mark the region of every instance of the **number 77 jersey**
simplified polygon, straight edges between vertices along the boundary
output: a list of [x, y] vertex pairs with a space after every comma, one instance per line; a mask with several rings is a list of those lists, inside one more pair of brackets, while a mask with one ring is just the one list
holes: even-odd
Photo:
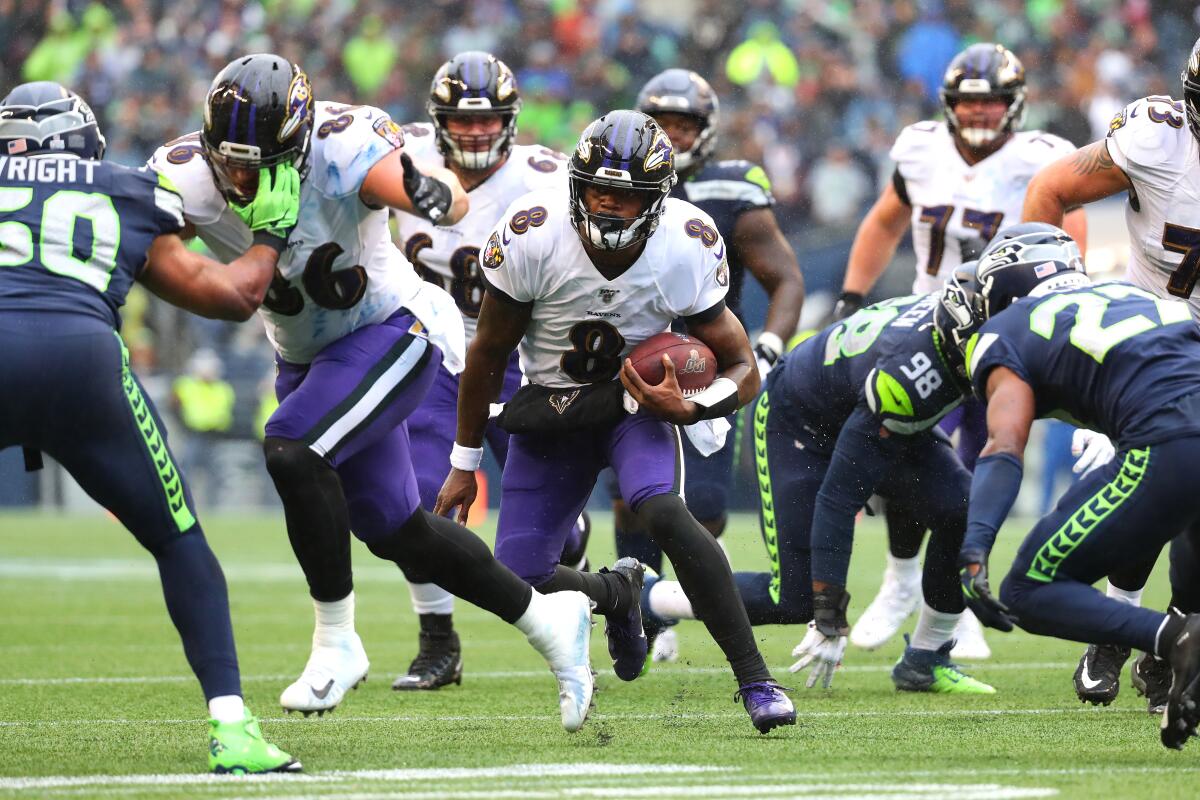
[[1200, 331], [1182, 302], [1161, 299], [1128, 283], [1114, 282], [1022, 299], [988, 321], [968, 346], [966, 356], [969, 373], [977, 393], [983, 398], [990, 372], [1000, 366], [1013, 371], [1034, 390], [1037, 417], [1056, 417], [1107, 434], [1120, 448], [1141, 447], [1178, 437], [1200, 434]]

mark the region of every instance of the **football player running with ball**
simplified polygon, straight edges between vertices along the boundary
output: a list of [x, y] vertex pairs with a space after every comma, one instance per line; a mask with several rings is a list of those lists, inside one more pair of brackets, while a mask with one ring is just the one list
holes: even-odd
[[487, 546], [467, 529], [421, 509], [405, 421], [429, 390], [443, 364], [458, 370], [464, 353], [461, 316], [447, 292], [420, 279], [388, 236], [388, 207], [449, 224], [459, 221], [469, 207], [460, 183], [449, 170], [418, 171], [403, 150], [403, 134], [386, 114], [377, 108], [315, 101], [307, 76], [297, 65], [272, 54], [255, 54], [236, 59], [216, 76], [206, 99], [203, 130], [160, 148], [152, 162], [170, 176], [182, 192], [185, 218], [218, 254], [239, 253], [249, 245], [250, 231], [229, 206], [251, 193], [262, 169], [295, 170], [301, 183], [298, 219], [260, 312], [277, 354], [279, 407], [266, 424], [264, 447], [267, 468], [283, 501], [289, 539], [308, 582], [316, 617], [312, 653], [299, 679], [283, 691], [280, 701], [285, 710], [320, 714], [333, 708], [366, 676], [369, 663], [355, 627], [349, 536], [351, 531], [376, 555], [399, 565], [411, 582], [432, 582], [516, 625], [549, 663], [558, 680], [562, 723], [570, 731], [583, 725], [593, 688], [588, 655], [589, 606], [582, 593], [543, 597], [494, 559]]
[[247, 320], [261, 301], [299, 207], [299, 180], [285, 171], [265, 176], [257, 192], [229, 212], [246, 226], [246, 252], [227, 267], [188, 250], [179, 235], [184, 227], [183, 202], [170, 180], [146, 168], [134, 169], [102, 161], [106, 144], [90, 108], [78, 95], [51, 81], [19, 85], [0, 102], [0, 146], [7, 155], [0, 160], [0, 342], [7, 356], [0, 362], [0, 448], [25, 447], [27, 466], [37, 468], [42, 450], [62, 465], [91, 497], [113, 514], [156, 559], [167, 609], [203, 691], [209, 712], [208, 768], [222, 774], [300, 771], [300, 762], [263, 739], [257, 720], [244, 705], [224, 574], [206, 540], [185, 481], [168, 446], [159, 415], [129, 365], [129, 354], [119, 334], [121, 308], [135, 279], [164, 300], [204, 317]]
[[[618, 677], [631, 681], [640, 675], [647, 653], [639, 602], [645, 567], [633, 558], [619, 559], [612, 572], [584, 573], [557, 564], [563, 544], [605, 465], [614, 468], [624, 499], [674, 565], [684, 586], [695, 592], [697, 610], [732, 667], [745, 708], [759, 732], [795, 722], [795, 709], [762, 660], [727, 561], [715, 538], [688, 513], [681, 497], [680, 433], [677, 427], [724, 417], [753, 398], [760, 384], [753, 353], [743, 328], [723, 302], [729, 278], [725, 244], [704, 212], [684, 201], [668, 197], [675, 180], [673, 147], [655, 121], [639, 112], [622, 110], [606, 114], [586, 127], [569, 162], [569, 192], [549, 189], [525, 195], [510, 207], [488, 241], [481, 259], [486, 291], [461, 382], [452, 469], [438, 498], [437, 513], [457, 508], [463, 520], [476, 495], [476, 477], [490, 404], [500, 395], [510, 353], [518, 347], [529, 382], [507, 404], [498, 422], [510, 433], [496, 543], [497, 557], [542, 592], [585, 591], [605, 617], [609, 648]], [[670, 365], [661, 384], [646, 385], [625, 358], [635, 345], [668, 328], [677, 317], [716, 354], [719, 376], [709, 388], [685, 400]], [[634, 414], [621, 399], [626, 390], [638, 407]]]
[[[937, 291], [960, 264], [975, 258], [1002, 227], [1018, 223], [1027, 185], [1038, 169], [1075, 149], [1068, 141], [1041, 131], [1021, 131], [1025, 110], [1025, 70], [1015, 55], [999, 44], [981, 43], [968, 46], [947, 66], [940, 95], [945, 121], [923, 121], [904, 128], [889, 153], [897, 164], [891, 180], [861, 224], [852, 245], [842, 292], [834, 314], [841, 319], [857, 311], [887, 265], [910, 226], [918, 265], [914, 293]], [[889, 553], [880, 591], [853, 627], [850, 639], [854, 645], [873, 650], [888, 641], [920, 603], [920, 562], [918, 556], [925, 531], [919, 522], [887, 509]], [[946, 432], [960, 431], [958, 453], [969, 470], [983, 444], [983, 418], [980, 404], [970, 398], [941, 424]], [[991, 655], [978, 623], [967, 613], [956, 632], [958, 657], [985, 658]], [[1078, 242], [1086, 241], [1086, 216], [1076, 209], [1059, 222]]]
[[[804, 295], [804, 284], [794, 252], [777, 225], [768, 177], [761, 167], [743, 160], [713, 160], [720, 114], [718, 98], [708, 82], [697, 73], [682, 69], [669, 69], [651, 78], [638, 93], [637, 109], [650, 116], [666, 131], [675, 149], [677, 181], [670, 196], [689, 201], [713, 217], [714, 226], [728, 246], [729, 282], [725, 305], [741, 319], [741, 294], [747, 271], [769, 295], [767, 317], [753, 347], [760, 372], [763, 377], [784, 351], [784, 343], [796, 330]], [[737, 434], [736, 429], [716, 452], [704, 456], [687, 436], [683, 440], [685, 475], [684, 495], [689, 511], [717, 538], [726, 528], [728, 499], [733, 479]], [[662, 573], [662, 551], [646, 533], [622, 499], [615, 480], [608, 484], [614, 503], [614, 523], [618, 556], [634, 556], [656, 572]], [[657, 660], [673, 660], [679, 656], [674, 632], [666, 628], [653, 639], [653, 657]]]
[[[1200, 723], [1200, 614], [1162, 613], [1124, 602], [1093, 589], [1092, 583], [1132, 564], [1152, 563], [1164, 545], [1200, 519], [1200, 506], [1180, 500], [1194, 493], [1194, 460], [1200, 444], [1200, 333], [1185, 303], [1164, 299], [1126, 282], [1090, 284], [1071, 242], [1046, 243], [1037, 233], [992, 243], [981, 258], [969, 305], [984, 324], [966, 346], [964, 356], [976, 392], [986, 399], [988, 438], [973, 476], [967, 532], [959, 561], [964, 596], [984, 624], [1010, 631], [1015, 624], [1034, 634], [1153, 653], [1166, 663], [1172, 675], [1161, 723], [1162, 744], [1180, 750]], [[1019, 491], [1023, 470], [1022, 458], [1034, 418], [1051, 416], [1076, 420], [1112, 438], [1117, 456], [1075, 483], [1026, 536], [996, 597], [989, 584], [988, 555]], [[1183, 587], [1172, 570], [1172, 591], [1194, 592], [1194, 573], [1185, 573]]]
[[[1151, 96], [1134, 101], [1113, 118], [1108, 136], [1041, 170], [1030, 185], [1023, 212], [1024, 219], [1057, 224], [1071, 207], [1128, 191], [1125, 214], [1130, 240], [1130, 255], [1125, 280], [1160, 298], [1185, 300], [1194, 318], [1200, 321], [1200, 299], [1194, 291], [1200, 272], [1200, 52], [1197, 41], [1182, 72], [1182, 102], [1166, 96]], [[1086, 650], [1075, 673], [1076, 692], [1084, 702], [1110, 704], [1118, 694], [1122, 669], [1132, 651], [1118, 645], [1093, 645]], [[1172, 607], [1191, 612], [1200, 611], [1200, 594], [1185, 577], [1200, 572], [1200, 527], [1171, 541]], [[1150, 713], [1162, 713], [1170, 684], [1170, 667], [1147, 650], [1134, 662], [1132, 683], [1147, 699]], [[1140, 606], [1142, 591], [1156, 560], [1156, 553], [1141, 563], [1128, 565], [1110, 577], [1107, 595]]]
[[[545, 147], [515, 144], [520, 97], [511, 69], [489, 53], [471, 51], [458, 54], [440, 67], [433, 79], [427, 107], [432, 122], [404, 125], [405, 150], [419, 167], [445, 167], [459, 178], [470, 199], [470, 209], [458, 223], [438, 225], [419, 214], [394, 211], [399, 240], [409, 261], [423, 278], [447, 290], [460, 310], [469, 343], [485, 290], [479, 274], [479, 255], [488, 237], [513, 199], [542, 187], [566, 188], [566, 156]], [[430, 690], [461, 681], [463, 663], [459, 638], [452, 625], [453, 595], [433, 583], [410, 584], [413, 606], [420, 620], [419, 651], [406, 673], [392, 683], [396, 690]], [[457, 415], [458, 377], [443, 365], [428, 394], [407, 420], [422, 507], [431, 511], [449, 468]], [[508, 365], [499, 402], [507, 402], [522, 382], [519, 361], [514, 351]], [[507, 433], [490, 423], [485, 438], [501, 466], [507, 453]], [[567, 550], [580, 550], [580, 528]]]

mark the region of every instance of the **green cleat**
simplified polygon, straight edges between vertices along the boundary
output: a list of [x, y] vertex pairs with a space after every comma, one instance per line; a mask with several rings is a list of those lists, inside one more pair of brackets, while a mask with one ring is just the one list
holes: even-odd
[[949, 654], [954, 645], [954, 640], [948, 641], [935, 651], [915, 649], [909, 645], [909, 636], [905, 634], [906, 649], [892, 671], [891, 676], [897, 689], [901, 691], [946, 693], [987, 694], [997, 693], [994, 688], [966, 674], [950, 660]]
[[263, 738], [258, 721], [247, 709], [244, 718], [240, 722], [222, 723], [210, 718], [209, 751], [209, 766], [211, 772], [219, 774], [253, 774], [273, 772], [299, 772], [302, 768], [301, 763]]

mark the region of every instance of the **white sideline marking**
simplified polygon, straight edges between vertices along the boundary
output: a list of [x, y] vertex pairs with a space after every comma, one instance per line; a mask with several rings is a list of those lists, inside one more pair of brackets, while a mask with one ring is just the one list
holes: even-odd
[[[970, 709], [802, 712], [798, 714], [798, 720], [825, 718], [957, 717], [1000, 716], [1037, 716], [1089, 714], [1148, 716], [1143, 708], [1066, 708], [1012, 709]], [[559, 721], [559, 714], [476, 714], [454, 715], [427, 714], [423, 715], [329, 716], [317, 719], [306, 718], [299, 712], [290, 715], [258, 718], [272, 724], [291, 723], [329, 725], [390, 722], [454, 722], [487, 721], [500, 722]], [[200, 718], [135, 719], [131, 718], [109, 718], [103, 719], [41, 720], [0, 721], [0, 728], [45, 727], [63, 727], [99, 725], [199, 725], [205, 721]], [[687, 720], [745, 719], [745, 712], [733, 711], [726, 713], [696, 712], [665, 712], [659, 713], [612, 713], [596, 712], [593, 718], [611, 720]]]
[[67, 788], [94, 786], [185, 785], [213, 784], [230, 787], [231, 782], [246, 781], [256, 784], [263, 782], [296, 783], [342, 783], [355, 780], [398, 781], [475, 780], [493, 778], [508, 778], [598, 776], [618, 774], [656, 774], [663, 773], [682, 774], [732, 772], [734, 768], [680, 764], [620, 764], [585, 763], [581, 764], [522, 764], [500, 767], [466, 768], [412, 768], [408, 769], [331, 771], [315, 774], [269, 774], [243, 777], [206, 774], [153, 774], [31, 777], [0, 778], [0, 790]]
[[[420, 791], [412, 792], [403, 791], [338, 793], [339, 800], [442, 800], [489, 800], [493, 798], [530, 798], [551, 800], [561, 797], [589, 797], [610, 798], [614, 796], [655, 798], [670, 797], [759, 797], [782, 796], [798, 798], [841, 798], [859, 800], [944, 800], [947, 796], [959, 800], [1018, 800], [1049, 797], [1059, 794], [1057, 789], [1016, 787], [993, 784], [933, 784], [915, 785], [834, 783], [830, 784], [776, 783], [767, 784], [707, 785], [680, 785], [626, 786], [616, 790], [611, 786], [581, 786], [546, 789]], [[316, 800], [330, 795], [271, 795], [276, 800]]]
[[[195, 681], [195, 677], [191, 675], [167, 675], [158, 676], [81, 676], [50, 678], [25, 677], [0, 679], [0, 686], [42, 686], [88, 684], [110, 684], [175, 683]], [[1009, 663], [971, 665], [985, 671], [1055, 670], [1073, 668], [1078, 662], [1013, 662]], [[471, 679], [493, 679], [538, 678], [546, 677], [549, 673], [547, 669], [535, 670], [504, 670], [469, 672]], [[727, 667], [699, 667], [655, 666], [649, 675], [662, 674], [668, 675], [691, 674], [725, 674], [729, 671]], [[882, 673], [891, 671], [892, 665], [850, 665], [839, 668], [839, 672], [854, 673]], [[283, 680], [294, 680], [295, 674], [242, 675], [242, 682], [269, 682]]]

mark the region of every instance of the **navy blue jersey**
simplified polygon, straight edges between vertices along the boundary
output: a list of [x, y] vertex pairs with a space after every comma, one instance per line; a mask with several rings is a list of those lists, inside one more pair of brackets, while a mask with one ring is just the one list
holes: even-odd
[[905, 436], [929, 429], [963, 400], [963, 391], [944, 355], [943, 345], [932, 321], [939, 294], [894, 298], [863, 309], [795, 347], [773, 372], [781, 372], [771, 387], [772, 405], [779, 396], [798, 413], [798, 422], [815, 437], [814, 444], [831, 447], [846, 420], [859, 404], [865, 407], [888, 430]]
[[729, 254], [730, 277], [725, 305], [740, 317], [744, 268], [737, 248], [733, 246], [733, 231], [738, 217], [747, 211], [759, 208], [770, 208], [774, 203], [769, 180], [761, 167], [744, 160], [728, 160], [706, 163], [695, 175], [677, 183], [672, 192], [673, 197], [686, 200], [699, 207], [713, 218], [716, 228], [726, 243]]
[[1200, 417], [1191, 412], [1190, 404], [1179, 405], [1183, 398], [1200, 393], [1200, 332], [1184, 302], [1161, 299], [1128, 283], [1112, 282], [1020, 300], [987, 322], [968, 346], [967, 363], [977, 394], [984, 396], [989, 371], [998, 365], [1011, 369], [1034, 389], [1038, 417], [1056, 417], [1106, 434], [1124, 450], [1200, 433]]
[[179, 232], [184, 225], [182, 200], [167, 180], [147, 168], [135, 169], [101, 161], [83, 160], [67, 154], [26, 157], [0, 156], [0, 311], [65, 311], [93, 317], [119, 329], [119, 312], [130, 286], [143, 267], [152, 241], [159, 235]]

